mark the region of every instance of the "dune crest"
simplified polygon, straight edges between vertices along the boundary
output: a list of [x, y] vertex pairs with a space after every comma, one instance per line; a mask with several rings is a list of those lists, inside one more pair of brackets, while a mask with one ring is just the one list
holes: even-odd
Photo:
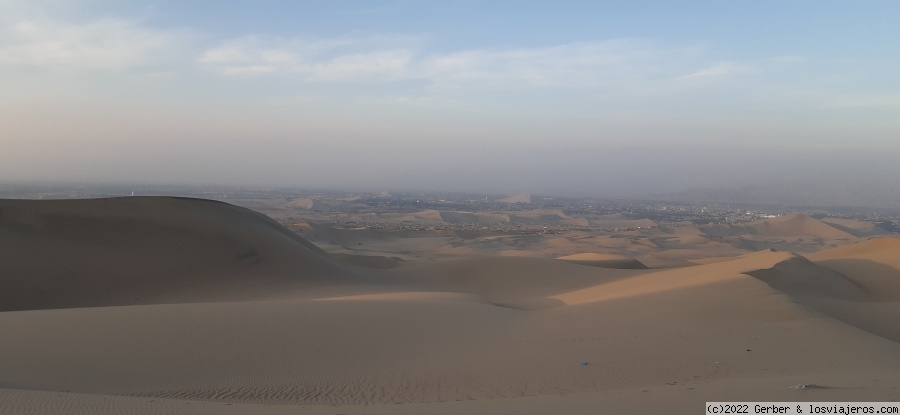
[[283, 288], [336, 283], [354, 276], [354, 271], [333, 261], [320, 249], [262, 214], [224, 203], [197, 199], [160, 197], [129, 197], [91, 200], [1, 200], [0, 205], [0, 278], [0, 310], [83, 307], [205, 300], [232, 300], [278, 291]]
[[732, 260], [710, 264], [667, 270], [646, 273], [641, 275], [556, 295], [551, 298], [561, 301], [567, 305], [572, 305], [642, 296], [662, 293], [674, 290], [681, 290], [703, 285], [722, 283], [738, 279], [747, 278], [744, 273], [772, 267], [779, 263], [798, 257], [794, 254], [786, 252], [763, 251], [742, 256]]

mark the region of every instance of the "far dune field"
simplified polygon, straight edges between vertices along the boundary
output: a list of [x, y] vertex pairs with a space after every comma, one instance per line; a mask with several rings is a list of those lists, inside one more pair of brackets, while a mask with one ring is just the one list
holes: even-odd
[[[244, 414], [651, 414], [697, 414], [707, 401], [900, 401], [900, 239], [866, 222], [835, 218], [819, 219], [800, 213], [744, 224], [663, 227], [646, 220], [621, 217], [577, 217], [553, 210], [397, 213], [384, 219], [422, 223], [557, 223], [617, 230], [534, 233], [495, 232], [488, 229], [415, 231], [336, 227], [312, 221], [285, 221], [286, 211], [269, 215], [218, 201], [164, 196], [75, 200], [0, 200], [0, 410], [2, 414], [112, 414], [137, 413]], [[301, 198], [285, 203], [290, 212], [314, 209], [321, 201]], [[512, 205], [531, 202], [522, 194], [503, 201]]]

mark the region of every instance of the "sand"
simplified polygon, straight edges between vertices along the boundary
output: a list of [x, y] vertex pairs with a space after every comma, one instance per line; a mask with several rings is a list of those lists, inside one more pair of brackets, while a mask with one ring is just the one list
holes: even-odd
[[[747, 224], [729, 225], [716, 225], [704, 227], [705, 233], [724, 235], [755, 235], [775, 237], [810, 237], [828, 240], [839, 239], [855, 239], [854, 235], [845, 231], [847, 227], [824, 222], [801, 213], [788, 215]], [[832, 222], [848, 224], [849, 221], [841, 222]]]
[[636, 269], [646, 269], [646, 266], [633, 258], [624, 255], [616, 254], [588, 253], [575, 254], [559, 257], [556, 259], [586, 265], [609, 268]]
[[[605, 267], [586, 261], [644, 263], [627, 254], [585, 249], [569, 258], [496, 255], [509, 240], [488, 243], [474, 255], [440, 256], [434, 261], [406, 261], [378, 249], [394, 246], [399, 235], [307, 228], [334, 239], [336, 246], [373, 246], [369, 256], [337, 259], [258, 213], [218, 202], [170, 198], [126, 198], [78, 201], [0, 201], [0, 368], [0, 413], [385, 414], [700, 413], [705, 401], [900, 401], [900, 331], [895, 323], [900, 307], [900, 239], [878, 238], [804, 255], [766, 249], [677, 268]], [[794, 217], [740, 230], [786, 237], [815, 232], [817, 238], [845, 239], [850, 234], [809, 217]], [[696, 231], [654, 233], [654, 238], [684, 238], [684, 243], [708, 244]], [[466, 235], [450, 234], [417, 241], [440, 251]], [[590, 238], [554, 242], [556, 250], [582, 250]], [[548, 240], [521, 245], [539, 253]], [[818, 388], [790, 389], [796, 384], [817, 384]]]
[[505, 198], [497, 200], [502, 203], [508, 203], [513, 204], [517, 203], [530, 204], [532, 198], [531, 194], [520, 194], [512, 196]]
[[15, 310], [227, 300], [316, 285], [359, 277], [355, 271], [332, 260], [320, 249], [261, 214], [224, 203], [193, 199], [135, 197], [76, 201], [59, 200], [36, 202], [9, 199], [0, 203], [0, 280], [0, 311]]

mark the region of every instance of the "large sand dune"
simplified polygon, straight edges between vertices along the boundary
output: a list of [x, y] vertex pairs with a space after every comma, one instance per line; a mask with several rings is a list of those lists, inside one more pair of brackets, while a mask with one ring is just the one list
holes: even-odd
[[704, 227], [704, 232], [711, 235], [722, 236], [749, 235], [747, 234], [780, 237], [809, 237], [825, 239], [855, 239], [855, 236], [835, 226], [801, 213], [794, 214], [746, 224], [732, 225], [716, 225]]
[[318, 248], [261, 214], [224, 203], [194, 199], [133, 197], [112, 199], [35, 201], [0, 200], [0, 302], [0, 310], [16, 310], [137, 304], [242, 298], [282, 288], [335, 283], [353, 277], [352, 271], [333, 262]]
[[[705, 401], [884, 401], [900, 399], [900, 345], [895, 320], [900, 302], [900, 240], [878, 239], [806, 256], [766, 250], [702, 265], [668, 269], [611, 269], [545, 258], [486, 256], [404, 265], [384, 271], [341, 265], [315, 247], [260, 215], [222, 203], [168, 198], [131, 198], [69, 202], [0, 201], [0, 258], [3, 310], [0, 315], [0, 413], [394, 414], [517, 413], [699, 413]], [[844, 237], [796, 218], [766, 226], [774, 233], [819, 231], [819, 237]], [[331, 236], [350, 247], [352, 233], [336, 233]], [[378, 233], [360, 232], [366, 243], [378, 244]], [[594, 254], [574, 257], [605, 261], [611, 257]], [[792, 390], [798, 384], [818, 386]]]

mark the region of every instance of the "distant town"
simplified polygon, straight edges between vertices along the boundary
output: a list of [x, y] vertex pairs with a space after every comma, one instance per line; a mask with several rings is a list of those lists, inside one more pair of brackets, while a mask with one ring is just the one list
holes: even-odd
[[527, 194], [514, 196], [477, 194], [409, 192], [354, 192], [274, 188], [224, 187], [188, 187], [101, 185], [0, 184], [0, 198], [27, 199], [58, 199], [164, 195], [218, 200], [259, 211], [285, 224], [301, 222], [319, 223], [335, 227], [395, 230], [490, 230], [499, 232], [556, 233], [573, 230], [598, 231], [633, 230], [643, 227], [672, 227], [717, 224], [736, 224], [756, 221], [801, 211], [815, 218], [841, 218], [868, 221], [891, 233], [900, 233], [900, 210], [848, 207], [774, 206], [764, 205], [680, 202], [647, 200], [622, 200], [586, 197], [565, 197]]

